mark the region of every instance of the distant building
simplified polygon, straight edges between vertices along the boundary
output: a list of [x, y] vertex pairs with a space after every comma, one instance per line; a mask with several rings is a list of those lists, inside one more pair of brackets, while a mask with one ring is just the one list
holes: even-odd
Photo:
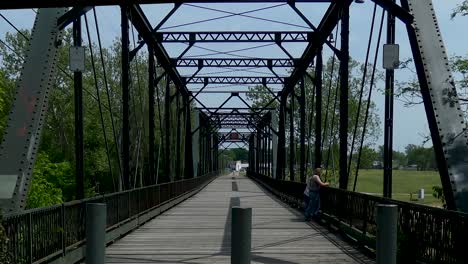
[[383, 169], [383, 163], [380, 161], [373, 161], [372, 166], [373, 169]]
[[236, 171], [239, 171], [244, 170], [249, 167], [249, 164], [247, 163], [243, 163], [240, 161], [236, 161], [235, 168]]

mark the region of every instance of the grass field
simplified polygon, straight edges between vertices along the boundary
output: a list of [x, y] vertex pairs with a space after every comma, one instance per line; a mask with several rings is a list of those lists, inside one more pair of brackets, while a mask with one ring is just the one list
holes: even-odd
[[[424, 204], [434, 206], [441, 206], [441, 202], [432, 195], [432, 186], [441, 186], [440, 177], [437, 171], [417, 171], [395, 170], [393, 172], [393, 186], [392, 184], [393, 199]], [[356, 191], [368, 193], [375, 195], [381, 195], [383, 187], [383, 170], [360, 170], [357, 184]], [[419, 189], [425, 189], [425, 199], [415, 201], [410, 200], [410, 193], [413, 193], [413, 199], [417, 199], [417, 194]]]

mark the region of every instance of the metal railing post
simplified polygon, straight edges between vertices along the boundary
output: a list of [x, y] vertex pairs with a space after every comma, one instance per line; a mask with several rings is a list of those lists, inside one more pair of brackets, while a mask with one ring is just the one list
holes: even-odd
[[105, 264], [105, 249], [106, 213], [106, 204], [102, 203], [88, 203], [86, 207], [86, 264]]
[[232, 207], [232, 217], [231, 240], [231, 264], [246, 264], [251, 262], [251, 239], [252, 217], [252, 208]]
[[33, 258], [33, 240], [32, 223], [32, 214], [30, 213], [28, 213], [27, 223], [28, 225], [28, 234], [29, 240], [28, 247], [30, 263], [33, 263], [34, 259]]
[[377, 264], [396, 264], [397, 248], [397, 228], [398, 210], [398, 206], [393, 204], [378, 204], [376, 207], [377, 233], [376, 246]]
[[62, 229], [61, 236], [62, 252], [62, 256], [65, 256], [66, 254], [66, 235], [65, 218], [65, 206], [62, 202], [61, 207], [61, 225]]

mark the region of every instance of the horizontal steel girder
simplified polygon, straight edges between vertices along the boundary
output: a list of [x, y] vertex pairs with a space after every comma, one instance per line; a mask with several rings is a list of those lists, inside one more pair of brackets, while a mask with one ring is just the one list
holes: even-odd
[[257, 84], [261, 85], [274, 84], [282, 84], [286, 81], [284, 80], [288, 77], [242, 77], [237, 76], [229, 77], [225, 76], [219, 77], [189, 77], [185, 76], [187, 77], [182, 77], [186, 84]]
[[[142, 4], [166, 4], [173, 3], [177, 4], [186, 3], [287, 3], [291, 0], [220, 0], [150, 0], [39, 0], [22, 0], [18, 1], [0, 1], [0, 9], [16, 9], [39, 8], [64, 7], [83, 6], [100, 6]], [[332, 2], [332, 0], [295, 0], [296, 3], [325, 3]]]
[[269, 32], [159, 32], [155, 33], [156, 39], [160, 42], [184, 43], [189, 42], [237, 42], [235, 43], [244, 42], [278, 42], [276, 43], [285, 42], [308, 42], [312, 41], [314, 33], [309, 31], [293, 31], [277, 32], [271, 31]]
[[296, 66], [296, 60], [288, 59], [243, 59], [237, 58], [233, 59], [221, 58], [212, 58], [208, 59], [200, 58], [188, 58], [176, 59], [172, 59], [174, 66], [179, 67], [195, 67], [199, 68], [208, 67], [256, 67], [254, 68], [265, 67], [271, 68], [274, 67], [286, 67], [288, 68]]

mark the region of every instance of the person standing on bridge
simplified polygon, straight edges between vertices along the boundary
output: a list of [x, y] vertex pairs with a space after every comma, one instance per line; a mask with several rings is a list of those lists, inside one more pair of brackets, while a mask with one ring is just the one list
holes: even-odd
[[317, 217], [319, 212], [320, 206], [320, 188], [324, 186], [328, 186], [329, 183], [321, 181], [320, 177], [321, 173], [321, 168], [316, 168], [313, 175], [308, 176], [306, 181], [307, 185], [304, 195], [307, 191], [309, 200], [308, 203], [306, 200], [305, 215], [305, 221], [310, 221], [310, 219]]

